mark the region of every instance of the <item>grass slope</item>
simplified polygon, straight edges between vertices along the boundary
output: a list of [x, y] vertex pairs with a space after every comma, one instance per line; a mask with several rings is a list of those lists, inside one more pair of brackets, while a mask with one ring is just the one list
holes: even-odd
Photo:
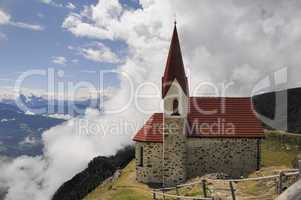
[[152, 199], [151, 192], [150, 194], [151, 189], [147, 186], [136, 181], [135, 172], [135, 163], [133, 160], [128, 166], [121, 171], [121, 174], [119, 178], [115, 180], [111, 181], [108, 182], [98, 187], [83, 200], [130, 200], [141, 199], [150, 200]]
[[266, 139], [263, 143], [262, 148], [262, 163], [263, 167], [276, 166], [280, 166], [293, 167], [292, 164], [297, 155], [301, 153], [301, 135], [299, 134], [295, 134], [273, 131], [268, 131], [270, 132], [266, 132]]
[[[137, 182], [135, 178], [135, 163], [133, 160], [128, 166], [121, 171], [120, 177], [115, 180], [111, 181], [99, 186], [84, 199], [85, 200], [152, 200], [151, 189], [147, 186]], [[251, 177], [269, 175], [273, 174], [282, 169], [292, 168], [292, 163], [296, 156], [300, 151], [301, 145], [295, 144], [295, 142], [298, 138], [287, 140], [283, 140], [283, 133], [271, 132], [267, 132], [267, 139], [262, 144], [262, 159], [263, 169], [250, 175]], [[272, 199], [275, 190], [272, 182], [262, 183], [250, 182], [236, 185], [240, 199]], [[199, 186], [189, 188], [181, 189], [181, 194], [190, 196], [201, 195]], [[227, 192], [219, 194], [223, 197], [230, 194]], [[221, 184], [221, 185], [215, 187], [223, 187], [227, 188], [229, 186]], [[255, 196], [258, 192], [266, 196]], [[301, 137], [299, 135], [295, 137]]]

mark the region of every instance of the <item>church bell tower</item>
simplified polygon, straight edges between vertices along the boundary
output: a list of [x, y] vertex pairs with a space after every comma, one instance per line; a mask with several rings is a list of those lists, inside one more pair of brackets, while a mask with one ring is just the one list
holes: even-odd
[[164, 104], [164, 117], [163, 121], [164, 125], [163, 154], [163, 186], [169, 186], [179, 184], [185, 181], [187, 177], [186, 172], [186, 129], [189, 99], [189, 93], [187, 77], [186, 77], [178, 35], [177, 31], [176, 22], [175, 24], [173, 33], [166, 65], [164, 75], [162, 78], [162, 96]]

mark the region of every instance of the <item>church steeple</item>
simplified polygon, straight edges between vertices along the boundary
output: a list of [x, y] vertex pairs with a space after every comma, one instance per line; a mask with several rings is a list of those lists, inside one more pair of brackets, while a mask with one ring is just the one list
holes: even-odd
[[175, 22], [174, 29], [167, 60], [164, 75], [162, 78], [162, 97], [163, 99], [166, 95], [171, 85], [174, 80], [177, 80], [182, 89], [187, 97], [189, 92], [187, 78], [185, 73], [180, 44], [177, 31], [176, 22], [175, 20]]

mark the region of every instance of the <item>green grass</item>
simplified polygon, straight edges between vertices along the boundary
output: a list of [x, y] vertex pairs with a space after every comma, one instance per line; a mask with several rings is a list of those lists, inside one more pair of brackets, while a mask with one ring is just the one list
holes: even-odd
[[[263, 167], [276, 166], [281, 166], [292, 167], [293, 160], [296, 158], [297, 154], [301, 153], [301, 142], [298, 146], [298, 141], [301, 137], [300, 135], [292, 134], [288, 134], [288, 136], [281, 132], [271, 131], [273, 132], [266, 132], [266, 139], [262, 144], [262, 163]], [[295, 137], [295, 139], [292, 138]]]
[[86, 197], [85, 196], [84, 200], [141, 200], [139, 199], [147, 200], [151, 200], [152, 198], [151, 189], [147, 186], [143, 184], [137, 182], [135, 176], [135, 163], [133, 160], [122, 172], [120, 177], [118, 179], [103, 185], [101, 185], [98, 187]]
[[267, 139], [270, 140], [276, 140], [282, 143], [290, 144], [291, 145], [301, 147], [301, 134], [289, 133], [281, 131], [267, 131], [266, 134]]
[[126, 200], [143, 199], [149, 199], [148, 196], [143, 193], [138, 192], [130, 189], [120, 189], [113, 194], [115, 195], [108, 199], [113, 200]]
[[[251, 176], [263, 176], [272, 175], [276, 171], [283, 169], [292, 168], [292, 164], [297, 155], [301, 153], [301, 135], [295, 134], [286, 133], [274, 131], [269, 131], [265, 133], [266, 139], [262, 143], [262, 165], [263, 169], [259, 173], [250, 175]], [[240, 189], [244, 191], [247, 195], [267, 194], [271, 196], [267, 198], [273, 199], [276, 197], [275, 188], [276, 187], [275, 183], [270, 181], [265, 182], [263, 181], [259, 182], [253, 181], [248, 182], [244, 182], [239, 184]]]

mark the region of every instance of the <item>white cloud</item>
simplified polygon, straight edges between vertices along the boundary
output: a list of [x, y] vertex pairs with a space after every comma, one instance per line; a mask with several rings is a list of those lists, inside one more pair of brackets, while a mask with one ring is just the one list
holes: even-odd
[[[93, 158], [99, 155], [105, 156], [114, 154], [117, 150], [130, 142], [130, 135], [113, 132], [110, 133], [109, 124], [111, 120], [103, 118], [99, 112], [95, 110], [88, 110], [85, 119], [72, 119], [62, 126], [55, 127], [43, 134], [43, 142], [45, 146], [44, 156], [32, 157], [23, 156], [13, 160], [12, 162], [7, 162], [0, 164], [0, 169], [2, 173], [0, 175], [0, 183], [3, 179], [10, 187], [6, 199], [21, 200], [25, 199], [40, 200], [49, 200], [58, 187], [65, 181], [73, 177], [75, 173], [87, 167], [87, 163]], [[88, 133], [84, 131], [79, 133], [77, 128], [80, 123], [87, 123], [94, 127], [102, 124], [107, 131], [106, 133], [100, 132]], [[110, 144], [109, 149], [107, 144]]]
[[233, 73], [232, 77], [234, 81], [239, 81], [241, 85], [241, 83], [248, 84], [254, 83], [260, 76], [260, 72], [256, 69], [255, 68], [248, 65], [242, 65], [244, 66], [240, 66], [233, 71]]
[[1, 119], [0, 122], [4, 122], [15, 121], [15, 118], [7, 119], [3, 118], [5, 119]]
[[25, 112], [26, 115], [34, 115], [36, 114], [32, 112], [28, 110], [28, 111]]
[[68, 2], [66, 6], [68, 8], [72, 10], [76, 9], [76, 7], [73, 3], [69, 2]]
[[32, 24], [21, 22], [11, 20], [11, 19], [10, 15], [6, 13], [2, 10], [0, 8], [0, 25], [8, 25], [15, 26], [15, 27], [27, 29], [35, 31], [43, 31], [44, 29], [44, 27], [40, 25]]
[[43, 3], [48, 4], [52, 3], [52, 0], [39, 0]]
[[6, 13], [0, 9], [0, 25], [3, 24], [8, 24], [10, 21], [10, 16]]
[[68, 120], [72, 118], [73, 118], [73, 116], [66, 114], [68, 115], [62, 114], [50, 114], [52, 115], [47, 115], [47, 117], [49, 117], [59, 119], [63, 119]]
[[[102, 90], [98, 90], [90, 88], [83, 87], [81, 88], [76, 88], [75, 91], [71, 90], [65, 91], [65, 93], [56, 91], [54, 92], [48, 92], [46, 88], [44, 91], [43, 89], [37, 89], [27, 88], [23, 87], [19, 92], [15, 92], [14, 87], [7, 86], [3, 86], [1, 87], [0, 88], [0, 101], [5, 100], [14, 100], [20, 96], [21, 94], [28, 98], [32, 97], [30, 96], [40, 97], [47, 100], [51, 100], [56, 99], [56, 100], [75, 101], [83, 101], [88, 100], [95, 99], [98, 97], [102, 97], [107, 98], [111, 97], [114, 93], [116, 93], [114, 89], [110, 88], [106, 88]], [[96, 74], [99, 71], [95, 71]]]
[[35, 31], [43, 31], [44, 29], [44, 27], [40, 25], [31, 24], [20, 22], [11, 22], [10, 24], [16, 27], [21, 28], [27, 29]]
[[[102, 0], [98, 4], [87, 7], [79, 13], [72, 13], [64, 20], [63, 27], [68, 30], [76, 36], [95, 39], [121, 40], [127, 43], [135, 55], [144, 55], [143, 59], [149, 55], [159, 55], [163, 64], [165, 58], [158, 54], [164, 55], [163, 50], [167, 50], [174, 13], [177, 13], [179, 31], [185, 62], [191, 72], [193, 81], [192, 88], [199, 80], [209, 80], [216, 84], [231, 81], [232, 75], [237, 66], [242, 66], [246, 64], [257, 70], [260, 77], [280, 67], [289, 65], [291, 77], [287, 87], [295, 87], [298, 83], [298, 78], [296, 74], [300, 73], [298, 47], [300, 42], [301, 28], [301, 14], [297, 11], [301, 6], [299, 2], [284, 3], [278, 0], [276, 6], [272, 1], [256, 2], [247, 1], [242, 3], [238, 1], [218, 3], [206, 1], [199, 2], [192, 0], [185, 5], [179, 1], [169, 1], [159, 2], [155, 0], [146, 0], [140, 1], [142, 8], [134, 11], [122, 7], [117, 0], [108, 1]], [[228, 95], [250, 95], [250, 87], [246, 80], [243, 85], [234, 84]], [[198, 52], [201, 48], [205, 49], [210, 56], [205, 59]], [[234, 88], [245, 87], [245, 90], [238, 91]], [[152, 50], [161, 50], [151, 54]], [[281, 6], [288, 8], [281, 10]]]
[[40, 0], [40, 2], [51, 6], [63, 8], [64, 7], [63, 4], [59, 4], [55, 2], [52, 0]]
[[73, 4], [75, 3], [69, 2], [65, 5], [60, 3], [56, 3], [55, 1], [51, 0], [40, 0], [40, 2], [54, 7], [62, 8], [66, 8], [72, 10], [76, 9], [76, 6]]
[[82, 18], [80, 15], [73, 13], [66, 18], [63, 24], [63, 27], [67, 29], [77, 36], [80, 37], [86, 36], [89, 35], [89, 37], [94, 38], [104, 39], [107, 38], [112, 39], [112, 33], [106, 30], [100, 29], [99, 29], [96, 27], [90, 25], [90, 24], [82, 22]]
[[63, 65], [65, 65], [67, 63], [67, 59], [65, 57], [59, 56], [57, 57], [53, 57], [52, 62], [56, 64]]
[[86, 59], [91, 60], [97, 62], [113, 63], [117, 63], [120, 61], [117, 54], [115, 54], [112, 50], [101, 43], [97, 43], [94, 47], [86, 48], [79, 48], [80, 54], [83, 55]]

